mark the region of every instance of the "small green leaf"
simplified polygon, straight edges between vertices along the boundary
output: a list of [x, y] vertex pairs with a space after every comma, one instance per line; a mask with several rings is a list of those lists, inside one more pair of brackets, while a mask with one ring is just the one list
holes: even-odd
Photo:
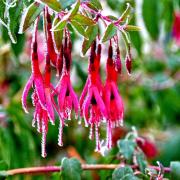
[[22, 17], [22, 19], [20, 25], [19, 33], [21, 34], [22, 33], [30, 27], [31, 25], [42, 11], [44, 7], [42, 4], [35, 2], [33, 2], [25, 11]]
[[[59, 52], [62, 44], [63, 35], [64, 29], [62, 29], [58, 31], [52, 31], [53, 37], [55, 44], [56, 51]], [[59, 18], [54, 18], [53, 23], [53, 27], [56, 26], [59, 21]]]
[[125, 11], [123, 13], [120, 18], [121, 20], [122, 21], [123, 21], [128, 17], [131, 12], [132, 8], [129, 3], [127, 3], [127, 7]]
[[113, 37], [117, 32], [117, 27], [112, 23], [108, 25], [105, 31], [104, 35], [102, 39], [102, 42], [105, 42]]
[[75, 15], [76, 15], [79, 9], [80, 4], [80, 0], [78, 0], [74, 7], [71, 11], [70, 14], [70, 18], [71, 18]]
[[5, 20], [4, 15], [6, 7], [4, 1], [5, 0], [0, 0], [0, 23], [4, 23], [5, 25]]
[[128, 34], [128, 33], [123, 30], [121, 31], [122, 35], [126, 48], [128, 54], [130, 54], [130, 44], [131, 44], [129, 35]]
[[113, 172], [112, 176], [112, 180], [117, 180], [124, 179], [125, 176], [129, 175], [133, 175], [133, 171], [131, 167], [127, 166], [123, 167], [120, 167], [115, 169]]
[[62, 178], [66, 180], [66, 179], [69, 180], [75, 180], [73, 179], [79, 180], [81, 179], [81, 175], [82, 171], [81, 164], [77, 159], [73, 158], [69, 159], [67, 158], [63, 158], [61, 165], [62, 165]]
[[86, 34], [88, 38], [88, 40], [86, 39], [84, 39], [82, 47], [82, 51], [83, 55], [85, 55], [87, 51], [90, 47], [92, 43], [95, 39], [98, 34], [98, 25], [94, 25], [96, 26], [89, 26], [86, 31]]
[[119, 140], [118, 143], [119, 152], [125, 157], [125, 159], [129, 160], [132, 159], [133, 154], [136, 146], [136, 143], [134, 141], [125, 139], [123, 140]]
[[38, 0], [41, 2], [44, 4], [45, 4], [52, 9], [58, 12], [60, 12], [62, 8], [60, 3], [56, 0]]
[[130, 31], [141, 31], [142, 30], [141, 27], [132, 25], [127, 25], [125, 29], [125, 30]]
[[80, 23], [79, 25], [79, 23], [75, 21], [71, 21], [71, 25], [76, 29], [74, 30], [78, 30], [76, 31], [84, 37], [88, 39], [87, 35], [86, 34], [85, 30], [83, 26], [82, 27]]
[[150, 36], [155, 40], [158, 38], [159, 32], [159, 16], [158, 14], [159, 10], [158, 12], [159, 6], [158, 8], [159, 4], [159, 1], [155, 0], [143, 0], [142, 11], [144, 22], [148, 32], [149, 32]]
[[94, 21], [91, 19], [81, 14], [76, 14], [73, 18], [72, 20], [74, 20], [81, 24], [81, 25], [85, 25], [90, 26], [95, 25], [95, 21]]
[[147, 166], [147, 160], [146, 162], [145, 157], [143, 153], [138, 153], [137, 155], [136, 153], [136, 157], [137, 163], [139, 168], [142, 173], [145, 173], [145, 170]]
[[180, 179], [180, 161], [175, 161], [170, 163], [171, 173], [171, 178], [172, 180], [176, 180]]
[[55, 23], [53, 27], [52, 25], [52, 31], [58, 31], [63, 30], [67, 23], [67, 20], [65, 19], [60, 20], [62, 21], [56, 22], [56, 26]]

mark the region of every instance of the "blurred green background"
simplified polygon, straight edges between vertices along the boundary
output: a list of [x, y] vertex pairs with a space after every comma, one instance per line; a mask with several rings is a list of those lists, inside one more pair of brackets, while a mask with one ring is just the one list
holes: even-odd
[[[114, 138], [119, 139], [134, 126], [137, 128], [139, 135], [148, 139], [155, 144], [158, 152], [155, 156], [149, 158], [149, 162], [153, 164], [158, 160], [165, 166], [169, 166], [170, 161], [176, 160], [180, 160], [180, 85], [179, 81], [180, 77], [180, 47], [177, 38], [173, 33], [173, 28], [175, 20], [175, 15], [180, 9], [180, 4], [179, 0], [109, 0], [105, 1], [101, 1], [104, 8], [104, 14], [113, 14], [119, 17], [126, 7], [126, 2], [130, 3], [134, 9], [131, 20], [131, 24], [135, 24], [142, 27], [142, 32], [130, 32], [132, 44], [133, 68], [131, 77], [124, 71], [119, 80], [119, 89], [125, 104], [125, 110], [124, 127], [114, 130]], [[95, 143], [89, 140], [88, 136], [89, 132], [88, 129], [80, 125], [74, 119], [69, 123], [69, 127], [65, 127], [63, 136], [64, 146], [59, 148], [57, 144], [58, 128], [58, 117], [55, 126], [50, 125], [47, 137], [47, 150], [48, 156], [44, 159], [40, 156], [41, 150], [41, 136], [31, 125], [33, 110], [29, 94], [28, 106], [31, 107], [31, 114], [24, 114], [21, 105], [21, 95], [25, 84], [30, 74], [30, 58], [28, 52], [28, 40], [30, 31], [23, 35], [17, 35], [17, 44], [12, 44], [8, 36], [7, 30], [0, 24], [0, 163], [5, 162], [9, 169], [13, 168], [43, 165], [54, 165], [61, 161], [62, 157], [76, 157], [87, 163], [114, 163], [118, 160], [114, 160], [117, 150], [115, 146], [106, 157], [94, 152]], [[73, 86], [76, 92], [80, 95], [87, 76], [87, 57], [82, 58], [76, 50], [79, 46], [79, 36], [72, 32], [72, 36], [74, 45], [73, 62]], [[84, 179], [100, 178], [105, 179], [113, 172], [109, 171], [99, 171], [97, 172], [83, 172]], [[125, 53], [124, 44], [121, 42], [121, 53], [123, 64]], [[35, 179], [47, 179], [51, 176], [35, 176]], [[21, 178], [29, 179], [34, 178], [27, 176], [21, 176]], [[105, 72], [103, 67], [101, 70], [102, 76]], [[13, 179], [20, 179], [20, 177], [13, 177]], [[103, 130], [101, 134], [105, 134]], [[54, 82], [56, 80], [54, 75]]]

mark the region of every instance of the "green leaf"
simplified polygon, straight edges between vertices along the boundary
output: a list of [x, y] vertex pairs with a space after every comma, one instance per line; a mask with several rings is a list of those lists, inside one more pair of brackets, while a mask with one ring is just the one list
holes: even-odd
[[7, 170], [8, 168], [8, 166], [6, 162], [2, 160], [0, 160], [0, 170]]
[[90, 0], [90, 1], [87, 5], [92, 9], [96, 11], [101, 10], [102, 10], [102, 6], [99, 0]]
[[58, 12], [60, 12], [62, 8], [60, 3], [56, 0], [38, 0], [41, 2], [44, 4], [45, 4], [52, 9]]
[[71, 11], [70, 14], [70, 18], [71, 18], [75, 15], [76, 15], [79, 9], [80, 4], [80, 0], [78, 0], [74, 7]]
[[21, 15], [23, 8], [23, 1], [21, 0], [19, 1], [17, 2], [19, 3], [16, 2], [15, 6], [11, 7], [9, 7], [9, 10], [7, 12], [8, 23], [7, 24], [8, 30], [8, 34], [12, 42], [12, 43], [16, 43], [17, 41], [16, 35], [17, 29], [19, 25], [19, 19]]
[[138, 153], [137, 155], [136, 153], [136, 157], [137, 163], [139, 168], [142, 173], [145, 173], [145, 170], [147, 166], [147, 160], [146, 162], [145, 157], [143, 153]]
[[120, 18], [121, 20], [122, 21], [123, 21], [128, 17], [132, 10], [132, 9], [129, 3], [127, 3], [127, 7], [125, 11], [123, 13]]
[[13, 52], [17, 58], [20, 54], [21, 54], [24, 48], [25, 42], [25, 35], [23, 34], [18, 34], [16, 35], [17, 39], [17, 43], [15, 44], [11, 43], [11, 45]]
[[130, 44], [131, 46], [130, 38], [127, 32], [126, 32], [122, 30], [121, 33], [126, 47], [127, 53], [130, 54]]
[[98, 25], [94, 25], [96, 26], [89, 26], [86, 31], [86, 34], [88, 38], [88, 40], [86, 39], [84, 39], [82, 47], [82, 51], [83, 55], [85, 55], [87, 51], [90, 47], [92, 43], [95, 39], [98, 34]]
[[144, 22], [148, 32], [149, 32], [150, 36], [155, 40], [157, 40], [159, 33], [159, 22], [158, 9], [159, 9], [158, 7], [159, 1], [155, 0], [144, 0], [143, 3], [142, 7], [142, 11]]
[[75, 180], [73, 179], [79, 180], [81, 179], [81, 175], [82, 171], [81, 164], [77, 159], [73, 158], [69, 159], [67, 158], [63, 158], [61, 165], [62, 167], [62, 175], [63, 179], [68, 180]]
[[5, 0], [0, 0], [0, 23], [5, 24], [5, 20], [4, 15], [6, 7], [4, 1]]
[[129, 175], [133, 175], [133, 171], [131, 167], [127, 166], [123, 167], [120, 167], [115, 169], [113, 172], [112, 176], [112, 180], [118, 180], [122, 179], [126, 176]]
[[136, 146], [136, 143], [135, 142], [131, 140], [123, 139], [124, 140], [119, 140], [118, 143], [119, 152], [125, 157], [125, 159], [129, 160], [132, 159], [133, 154]]
[[102, 42], [105, 42], [113, 37], [117, 32], [117, 27], [112, 23], [108, 25], [102, 38]]
[[[63, 35], [64, 29], [62, 29], [58, 31], [52, 31], [53, 37], [55, 44], [56, 51], [59, 52], [62, 44]], [[56, 26], [59, 21], [59, 19], [58, 18], [54, 18], [53, 22], [53, 26]]]
[[55, 23], [52, 27], [52, 31], [58, 31], [63, 30], [67, 23], [67, 20], [65, 19], [63, 19], [58, 22], [57, 23], [58, 18], [56, 21], [56, 25]]
[[76, 14], [73, 18], [72, 20], [74, 20], [81, 24], [81, 25], [85, 25], [90, 26], [95, 25], [95, 21], [94, 21], [91, 19], [81, 14]]
[[127, 25], [125, 29], [125, 30], [130, 31], [141, 31], [142, 30], [141, 27], [132, 25]]
[[170, 163], [171, 173], [171, 178], [172, 180], [176, 180], [180, 179], [180, 161], [175, 161]]
[[88, 39], [87, 35], [86, 34], [85, 30], [83, 26], [82, 27], [80, 23], [79, 25], [79, 23], [75, 21], [71, 21], [71, 25], [76, 29], [74, 30], [78, 30], [76, 31], [84, 37]]
[[22, 17], [22, 19], [20, 25], [19, 33], [21, 34], [22, 33], [30, 27], [31, 25], [42, 11], [44, 7], [42, 4], [35, 2], [33, 2], [25, 11]]

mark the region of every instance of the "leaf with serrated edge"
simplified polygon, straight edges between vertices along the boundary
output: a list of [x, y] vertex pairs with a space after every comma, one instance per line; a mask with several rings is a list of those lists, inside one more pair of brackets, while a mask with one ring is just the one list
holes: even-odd
[[105, 42], [113, 37], [117, 32], [117, 27], [112, 23], [108, 25], [105, 31], [104, 35], [102, 39], [102, 42]]
[[73, 158], [69, 159], [67, 158], [63, 158], [62, 161], [61, 165], [62, 167], [62, 177], [63, 179], [74, 180], [74, 179], [79, 180], [81, 179], [81, 175], [82, 171], [81, 164], [77, 159]]
[[20, 25], [19, 33], [21, 34], [30, 27], [33, 22], [34, 22], [37, 17], [42, 11], [44, 7], [43, 5], [38, 3], [39, 2], [33, 2], [26, 10], [25, 8], [25, 12], [23, 14]]

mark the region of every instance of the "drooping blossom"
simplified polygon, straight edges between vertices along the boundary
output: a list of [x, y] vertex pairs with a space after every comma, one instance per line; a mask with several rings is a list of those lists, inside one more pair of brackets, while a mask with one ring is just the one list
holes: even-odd
[[172, 30], [173, 37], [175, 40], [176, 44], [180, 47], [180, 11], [176, 11], [174, 15], [173, 29]]
[[96, 54], [96, 44], [95, 40], [91, 47], [91, 50], [89, 59], [88, 74], [88, 78], [86, 82], [85, 89], [84, 89], [80, 99], [81, 110], [85, 121], [86, 126], [90, 125], [90, 134], [89, 136], [91, 140], [94, 136], [93, 135], [93, 129], [95, 129], [96, 149], [96, 151], [100, 151], [101, 147], [99, 136], [99, 127], [102, 120], [107, 118], [107, 114], [105, 105], [102, 98], [102, 86], [99, 73], [100, 64], [101, 46], [99, 43], [98, 47], [97, 56]]
[[34, 115], [32, 124], [34, 127], [36, 123], [37, 125], [38, 132], [42, 133], [42, 156], [45, 157], [46, 155], [45, 147], [46, 141], [46, 136], [48, 129], [48, 124], [49, 120], [53, 125], [54, 123], [54, 109], [53, 104], [54, 104], [51, 92], [51, 86], [50, 81], [51, 77], [50, 62], [50, 58], [47, 52], [46, 55], [46, 61], [44, 77], [40, 71], [37, 50], [37, 27], [38, 19], [35, 24], [35, 28], [33, 36], [32, 45], [31, 66], [32, 64], [32, 73], [24, 89], [22, 96], [22, 104], [25, 111], [26, 112], [28, 112], [26, 102], [27, 96], [29, 91], [32, 86], [34, 90], [32, 97], [33, 106], [35, 107]]
[[64, 120], [68, 119], [69, 121], [71, 118], [72, 111], [74, 108], [75, 114], [75, 118], [77, 119], [78, 117], [79, 105], [77, 96], [72, 87], [70, 79], [70, 70], [72, 58], [71, 55], [72, 46], [70, 38], [65, 37], [64, 44], [64, 48], [61, 48], [61, 49], [60, 61], [63, 61], [63, 68], [61, 67], [62, 66], [58, 67], [63, 69], [59, 69], [60, 74], [61, 76], [59, 81], [55, 89], [57, 93], [57, 98], [59, 110], [58, 109], [60, 116], [60, 123], [58, 140], [58, 144], [61, 146], [63, 145], [62, 140], [62, 131], [64, 124]]
[[107, 76], [104, 88], [103, 96], [107, 111], [108, 116], [107, 121], [107, 147], [110, 148], [111, 148], [112, 144], [112, 128], [117, 127], [119, 127], [123, 122], [124, 111], [124, 107], [122, 99], [118, 91], [117, 83], [118, 73], [115, 63], [113, 60], [113, 52], [112, 45], [110, 44], [108, 52], [108, 56], [107, 60], [106, 69]]

